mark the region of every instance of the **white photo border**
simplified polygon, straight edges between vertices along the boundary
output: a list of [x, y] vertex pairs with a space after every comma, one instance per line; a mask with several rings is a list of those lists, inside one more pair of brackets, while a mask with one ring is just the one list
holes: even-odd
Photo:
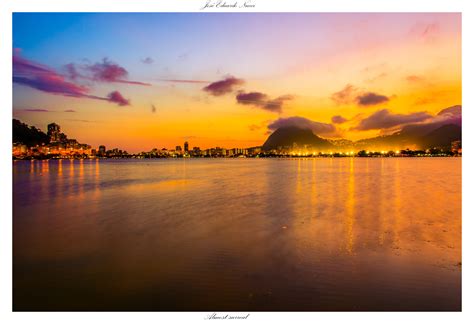
[[[462, 312], [251, 312], [245, 323], [283, 323], [290, 322], [335, 323], [393, 323], [423, 321], [434, 323], [445, 323], [449, 322], [472, 323], [474, 311], [473, 296], [473, 220], [474, 214], [473, 201], [474, 193], [473, 146], [474, 142], [473, 129], [467, 126], [474, 121], [473, 79], [474, 41], [474, 20], [473, 1], [451, 0], [257, 0], [248, 0], [256, 6], [252, 8], [201, 10], [207, 0], [3, 0], [0, 5], [0, 51], [1, 127], [3, 136], [0, 136], [2, 193], [1, 197], [3, 210], [0, 220], [0, 323], [49, 323], [53, 324], [116, 323], [199, 323], [205, 321], [210, 312], [12, 312], [12, 164], [11, 160], [12, 78], [12, 12], [211, 12], [418, 12], [462, 12], [462, 58], [462, 87], [467, 90], [463, 94], [463, 166], [463, 197], [462, 201], [463, 219], [463, 241]], [[230, 313], [227, 314], [246, 314], [246, 312]]]

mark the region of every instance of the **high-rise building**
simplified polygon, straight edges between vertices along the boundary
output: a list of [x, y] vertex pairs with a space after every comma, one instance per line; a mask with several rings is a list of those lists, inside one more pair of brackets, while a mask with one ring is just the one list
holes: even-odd
[[52, 123], [47, 125], [48, 130], [47, 134], [50, 140], [50, 142], [54, 143], [56, 142], [60, 142], [61, 137], [59, 136], [61, 135], [60, 131], [60, 127], [59, 125], [55, 123]]
[[176, 151], [177, 152], [181, 152], [182, 150], [181, 146], [176, 146], [175, 152]]
[[99, 155], [104, 156], [106, 153], [106, 147], [104, 145], [100, 145], [99, 148]]
[[188, 152], [189, 150], [189, 145], [187, 141], [185, 142], [184, 143], [184, 152]]

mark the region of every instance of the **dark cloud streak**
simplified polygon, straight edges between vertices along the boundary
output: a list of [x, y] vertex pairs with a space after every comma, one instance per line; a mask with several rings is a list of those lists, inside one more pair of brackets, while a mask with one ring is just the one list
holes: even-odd
[[249, 92], [247, 93], [243, 92], [239, 92], [236, 96], [237, 103], [244, 105], [251, 105], [268, 111], [281, 113], [282, 107], [285, 101], [292, 100], [294, 97], [290, 95], [286, 95], [280, 96], [274, 99], [270, 99], [268, 95], [260, 92]]
[[185, 83], [200, 84], [209, 83], [209, 81], [201, 80], [195, 80], [177, 79], [159, 79], [159, 81], [167, 82], [178, 83]]
[[240, 79], [231, 76], [222, 80], [211, 83], [202, 89], [204, 91], [211, 95], [216, 96], [220, 96], [233, 92], [236, 86], [242, 85], [246, 82], [244, 80]]
[[126, 106], [130, 105], [130, 101], [122, 96], [120, 92], [116, 91], [112, 91], [114, 92], [109, 93], [107, 97], [107, 100], [110, 102], [116, 103], [121, 106]]
[[368, 106], [377, 105], [389, 101], [389, 97], [372, 92], [368, 92], [358, 96], [356, 99], [359, 106]]

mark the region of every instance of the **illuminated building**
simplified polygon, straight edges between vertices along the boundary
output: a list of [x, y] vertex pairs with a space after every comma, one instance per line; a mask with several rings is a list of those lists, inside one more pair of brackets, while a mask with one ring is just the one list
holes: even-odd
[[451, 152], [455, 153], [457, 154], [462, 153], [462, 145], [461, 140], [459, 140], [451, 142]]
[[106, 152], [106, 147], [104, 145], [100, 145], [99, 148], [99, 152], [98, 150], [99, 155], [104, 156]]
[[54, 143], [56, 142], [60, 142], [61, 140], [60, 126], [59, 125], [55, 123], [50, 123], [52, 124], [48, 124], [47, 129], [48, 127], [47, 135], [49, 136], [50, 142]]

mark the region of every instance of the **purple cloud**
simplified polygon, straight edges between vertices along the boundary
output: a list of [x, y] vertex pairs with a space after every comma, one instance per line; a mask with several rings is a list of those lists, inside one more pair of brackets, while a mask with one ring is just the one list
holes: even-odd
[[49, 93], [73, 97], [84, 97], [96, 99], [101, 99], [94, 96], [90, 96], [88, 93], [89, 89], [83, 86], [77, 85], [71, 82], [66, 81], [64, 77], [48, 67], [44, 66], [32, 61], [30, 61], [19, 56], [13, 55], [13, 82], [19, 84], [25, 85], [38, 90]]
[[237, 94], [236, 98], [238, 103], [246, 105], [264, 105], [268, 99], [268, 95], [258, 92], [250, 92], [248, 93], [242, 92], [238, 94]]
[[64, 67], [66, 71], [66, 73], [70, 79], [75, 80], [81, 77], [83, 77], [82, 76], [77, 69], [75, 64], [71, 63], [64, 65]]
[[352, 129], [357, 130], [366, 130], [383, 129], [387, 129], [412, 123], [416, 123], [425, 121], [433, 117], [431, 115], [425, 112], [418, 112], [407, 114], [396, 114], [392, 113], [387, 109], [383, 109], [374, 113], [368, 117], [361, 120], [357, 126]]
[[389, 98], [383, 95], [377, 94], [373, 92], [368, 92], [361, 95], [356, 98], [357, 102], [358, 105], [363, 106], [367, 106], [376, 105], [389, 101]]
[[211, 83], [202, 89], [204, 91], [214, 96], [219, 96], [232, 92], [236, 86], [238, 86], [244, 84], [245, 82], [244, 80], [240, 79], [231, 76], [222, 80]]
[[84, 65], [78, 66], [73, 63], [66, 64], [65, 69], [67, 74], [70, 79], [75, 80], [78, 78], [82, 78], [99, 82], [112, 83], [121, 83], [147, 86], [151, 86], [151, 84], [137, 81], [132, 81], [128, 80], [128, 71], [124, 68], [115, 63], [112, 62], [105, 57], [101, 62], [96, 63], [92, 65]]
[[350, 84], [347, 84], [343, 89], [339, 91], [332, 94], [330, 98], [338, 105], [355, 103], [360, 106], [367, 106], [376, 105], [385, 102], [389, 101], [389, 97], [372, 92], [364, 92], [361, 90]]
[[292, 100], [294, 97], [290, 95], [286, 95], [280, 96], [274, 99], [270, 99], [268, 95], [260, 92], [249, 92], [247, 93], [243, 92], [239, 92], [236, 97], [237, 103], [245, 105], [251, 105], [273, 112], [281, 112], [283, 105], [285, 101]]
[[138, 85], [143, 85], [148, 86], [152, 84], [135, 81], [131, 81], [127, 80], [128, 76], [128, 71], [124, 68], [115, 63], [112, 62], [106, 58], [103, 58], [102, 62], [95, 63], [94, 65], [87, 66], [86, 68], [92, 75], [92, 79], [103, 82], [111, 82], [124, 83]]
[[110, 102], [116, 103], [121, 106], [125, 106], [130, 105], [130, 101], [129, 100], [124, 98], [121, 93], [117, 91], [112, 91], [114, 92], [109, 93], [107, 97], [107, 100]]
[[13, 74], [12, 78], [14, 83], [20, 84], [44, 92], [56, 95], [79, 98], [85, 98], [115, 102], [121, 104], [119, 101], [112, 101], [110, 97], [106, 98], [92, 95], [89, 94], [90, 88], [67, 81], [64, 76], [59, 74], [51, 68], [42, 65], [19, 56], [17, 50], [13, 56]]
[[348, 121], [349, 120], [345, 118], [342, 116], [338, 115], [331, 117], [332, 122], [336, 124], [340, 124], [344, 123]]
[[455, 124], [459, 126], [463, 125], [462, 124], [462, 107], [461, 105], [457, 105], [455, 106], [449, 107], [442, 110], [432, 119], [432, 122], [436, 123], [449, 124]]
[[296, 127], [306, 129], [311, 129], [316, 135], [322, 134], [333, 135], [336, 131], [335, 126], [331, 124], [318, 122], [302, 117], [296, 116], [285, 118], [280, 118], [272, 122], [267, 126], [269, 130], [273, 131], [279, 128], [286, 127]]

